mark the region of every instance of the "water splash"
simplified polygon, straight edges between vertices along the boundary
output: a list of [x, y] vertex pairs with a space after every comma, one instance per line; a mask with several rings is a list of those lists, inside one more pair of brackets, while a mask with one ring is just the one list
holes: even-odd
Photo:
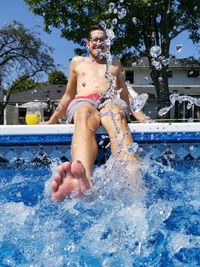
[[130, 104], [131, 108], [131, 110], [135, 111], [139, 111], [142, 110], [145, 105], [147, 101], [149, 96], [147, 96], [149, 95], [145, 93], [134, 97], [131, 102]]
[[162, 69], [162, 65], [160, 61], [158, 61], [153, 58], [151, 61], [151, 65], [157, 69], [157, 70], [161, 70]]
[[170, 95], [169, 99], [171, 103], [171, 105], [167, 107], [165, 107], [159, 110], [158, 114], [160, 115], [158, 116], [162, 116], [166, 114], [174, 107], [176, 101], [177, 102], [181, 103], [185, 102], [189, 102], [187, 104], [187, 109], [189, 109], [193, 107], [194, 105], [199, 106], [200, 106], [200, 98], [190, 97], [192, 96], [186, 96], [184, 95], [182, 96], [178, 94], [173, 94], [171, 95]]
[[154, 58], [156, 58], [161, 55], [162, 51], [160, 46], [154, 46], [150, 48], [150, 55]]
[[123, 19], [127, 14], [127, 12], [125, 8], [123, 8], [119, 11], [118, 12], [118, 17], [119, 19]]
[[177, 43], [176, 48], [176, 50], [179, 54], [181, 52], [182, 48], [183, 45], [181, 43]]
[[115, 3], [111, 2], [109, 5], [109, 9], [113, 10], [115, 7]]
[[133, 24], [136, 25], [138, 24], [138, 19], [135, 17], [133, 17], [132, 20]]
[[[114, 155], [103, 166], [94, 169], [94, 187], [86, 192], [86, 201], [74, 199], [66, 200], [61, 203], [53, 204], [50, 199], [50, 173], [44, 178], [41, 169], [37, 171], [32, 169], [26, 170], [19, 169], [13, 170], [13, 178], [7, 179], [1, 187], [0, 214], [0, 259], [2, 265], [15, 266], [92, 266], [98, 267], [103, 266], [159, 266], [185, 266], [185, 261], [190, 266], [199, 266], [200, 231], [199, 226], [199, 209], [200, 205], [199, 198], [199, 165], [192, 166], [190, 162], [184, 161], [178, 165], [166, 166], [158, 162], [150, 160], [148, 156], [138, 165], [129, 164], [127, 156], [120, 159]], [[134, 153], [139, 148], [134, 143], [130, 148], [130, 153]], [[42, 180], [46, 180], [45, 187], [38, 187]], [[29, 176], [34, 176], [35, 183], [31, 182], [34, 180]], [[32, 201], [35, 194], [37, 201]], [[31, 199], [27, 199], [31, 194]]]
[[170, 59], [168, 58], [163, 58], [161, 61], [161, 63], [165, 66], [169, 65], [170, 61]]

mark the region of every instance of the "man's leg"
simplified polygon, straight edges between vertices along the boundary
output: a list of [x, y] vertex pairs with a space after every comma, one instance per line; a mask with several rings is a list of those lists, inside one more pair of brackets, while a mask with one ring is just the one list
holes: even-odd
[[128, 126], [126, 118], [124, 112], [121, 107], [115, 104], [109, 103], [102, 108], [100, 112], [101, 116], [101, 122], [104, 127], [108, 133], [109, 135], [111, 146], [111, 152], [114, 153], [119, 148], [124, 149], [122, 150], [127, 151], [128, 146], [132, 143], [133, 143], [133, 139], [129, 129]]
[[67, 162], [58, 167], [57, 171], [54, 177], [52, 184], [52, 199], [55, 201], [61, 200], [70, 195], [73, 191], [77, 191], [75, 194], [79, 196], [83, 193], [84, 189], [90, 188], [92, 184], [91, 179], [93, 167], [98, 151], [98, 146], [96, 140], [96, 131], [100, 124], [100, 120], [99, 113], [91, 104], [85, 103], [78, 108], [74, 115], [74, 120], [75, 128], [73, 137], [71, 150], [72, 156], [72, 163]]
[[108, 104], [100, 110], [101, 117], [101, 122], [104, 127], [109, 135], [111, 146], [111, 150], [112, 154], [116, 152], [117, 157], [114, 159], [119, 160], [119, 167], [126, 168], [127, 178], [127, 183], [130, 185], [134, 192], [135, 188], [138, 188], [139, 190], [144, 187], [142, 179], [139, 170], [139, 164], [138, 156], [134, 153], [128, 153], [128, 147], [133, 144], [133, 140], [132, 136], [128, 127], [127, 121], [122, 108], [115, 104]]

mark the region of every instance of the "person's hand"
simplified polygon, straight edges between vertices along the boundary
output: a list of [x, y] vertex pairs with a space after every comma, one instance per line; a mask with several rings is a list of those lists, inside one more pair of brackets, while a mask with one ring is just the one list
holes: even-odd
[[55, 122], [50, 119], [47, 121], [42, 121], [38, 124], [43, 125], [57, 124], [60, 122], [56, 121], [58, 122]]
[[142, 123], [155, 123], [156, 121], [150, 118], [147, 118], [143, 120]]
[[39, 122], [39, 125], [45, 125], [52, 124], [48, 121], [43, 121]]

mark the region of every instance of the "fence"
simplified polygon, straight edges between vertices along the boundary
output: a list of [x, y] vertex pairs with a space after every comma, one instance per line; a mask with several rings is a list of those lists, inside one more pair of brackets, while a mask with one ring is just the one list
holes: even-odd
[[[166, 101], [163, 101], [163, 103], [159, 102], [155, 99], [149, 99], [146, 104], [143, 110], [146, 115], [153, 119], [157, 121], [178, 121], [182, 122], [191, 121], [200, 121], [200, 107], [198, 106], [192, 105], [190, 109], [187, 108], [187, 102], [180, 103], [176, 103], [170, 110], [167, 115], [168, 116], [162, 117], [158, 117], [159, 106], [169, 106]], [[14, 102], [8, 102], [6, 108], [4, 112], [4, 124], [25, 124], [26, 108], [18, 106], [24, 103], [22, 102], [18, 103]], [[48, 104], [48, 108], [44, 108], [44, 120], [48, 120], [48, 119], [57, 107], [59, 101], [45, 101], [45, 100], [41, 102], [45, 102]], [[65, 118], [62, 119], [61, 122], [65, 122]]]

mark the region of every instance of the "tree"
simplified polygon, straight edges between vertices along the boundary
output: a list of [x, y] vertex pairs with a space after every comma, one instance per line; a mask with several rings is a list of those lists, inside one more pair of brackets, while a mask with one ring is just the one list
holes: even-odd
[[[9, 99], [11, 92], [24, 83], [28, 79], [33, 78], [38, 78], [45, 74], [54, 69], [54, 63], [52, 58], [49, 54], [53, 51], [39, 39], [35, 33], [31, 32], [27, 29], [21, 24], [17, 22], [13, 22], [8, 25], [0, 29], [0, 90], [7, 90], [6, 102], [0, 104], [0, 124], [4, 123], [3, 122], [3, 111]], [[20, 76], [21, 78], [17, 80]]]
[[13, 82], [12, 86], [11, 84], [12, 92], [13, 93], [15, 93], [24, 91], [32, 89], [37, 87], [38, 88], [43, 86], [47, 83], [43, 82], [38, 82], [33, 79], [29, 79], [23, 76], [18, 78]]
[[63, 72], [62, 71], [54, 70], [56, 71], [52, 71], [48, 76], [48, 83], [51, 84], [66, 84], [67, 82], [67, 78]]
[[[25, 0], [33, 12], [44, 17], [45, 29], [50, 32], [50, 25], [60, 29], [62, 36], [69, 40], [72, 40], [76, 43], [83, 46], [87, 37], [89, 26], [101, 22], [105, 23], [107, 28], [112, 27], [117, 38], [113, 41], [113, 54], [122, 54], [122, 60], [126, 65], [130, 64], [135, 56], [147, 56], [149, 60], [150, 70], [151, 77], [155, 86], [158, 100], [161, 102], [167, 100], [169, 96], [168, 81], [168, 74], [169, 52], [171, 40], [178, 36], [182, 32], [186, 30], [190, 33], [189, 37], [194, 43], [198, 43], [200, 39], [199, 25], [200, 9], [200, 0], [133, 0], [120, 1], [113, 0], [112, 3], [107, 0], [87, 0], [83, 1], [65, 0], [55, 1], [57, 0]], [[153, 46], [154, 51], [150, 51]]]

